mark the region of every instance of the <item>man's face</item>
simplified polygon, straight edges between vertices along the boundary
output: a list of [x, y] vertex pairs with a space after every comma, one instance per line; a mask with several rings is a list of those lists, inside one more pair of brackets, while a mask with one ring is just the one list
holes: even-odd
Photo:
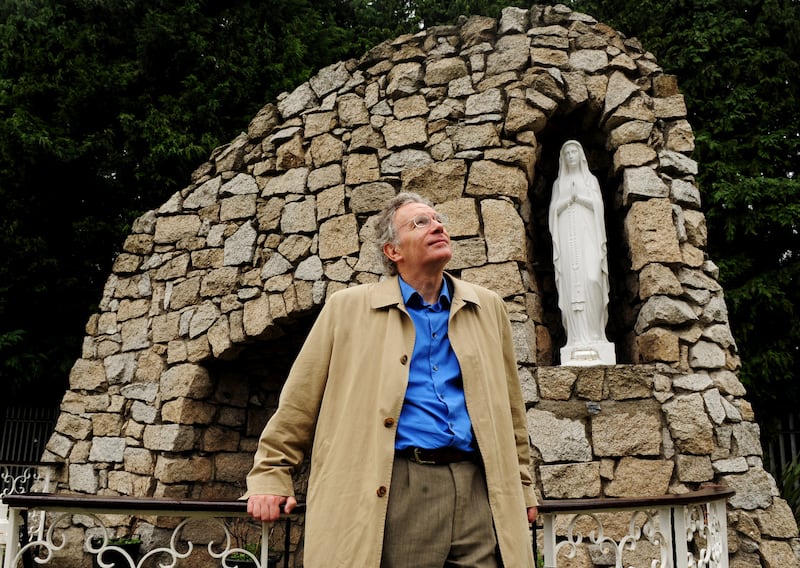
[[[397, 265], [399, 270], [418, 270], [427, 267], [442, 270], [452, 256], [452, 252], [449, 235], [444, 225], [435, 219], [437, 213], [433, 208], [421, 203], [409, 203], [400, 207], [396, 212], [394, 222], [397, 239], [397, 245], [388, 244], [384, 247], [384, 251]], [[413, 220], [419, 216], [427, 217], [429, 221], [426, 227], [416, 227]]]

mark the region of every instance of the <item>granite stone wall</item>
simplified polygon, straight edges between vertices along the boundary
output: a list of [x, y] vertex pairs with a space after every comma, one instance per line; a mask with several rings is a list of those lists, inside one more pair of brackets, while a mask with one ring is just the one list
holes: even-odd
[[[688, 491], [706, 483], [724, 483], [737, 489], [729, 513], [731, 566], [795, 567], [797, 525], [762, 464], [758, 425], [737, 374], [739, 360], [716, 267], [706, 253], [706, 225], [695, 177], [700, 166], [691, 158], [695, 140], [677, 83], [640, 44], [590, 17], [561, 6], [504, 9], [500, 18], [474, 17], [379, 44], [361, 58], [331, 65], [256, 114], [247, 131], [216, 151], [195, 171], [188, 186], [136, 221], [106, 284], [99, 310], [88, 322], [81, 357], [76, 363], [45, 458], [64, 464], [59, 491], [146, 496], [235, 497], [240, 494], [259, 432], [275, 406], [285, 371], [321, 305], [335, 290], [380, 279], [381, 263], [374, 242], [374, 217], [386, 199], [404, 189], [430, 198], [450, 218], [454, 252], [450, 272], [498, 291], [508, 304], [525, 393], [539, 489], [544, 498], [652, 495]], [[563, 334], [556, 305], [547, 211], [560, 145], [568, 138], [579, 139], [601, 184], [606, 206], [611, 290], [609, 338], [616, 344], [619, 366], [582, 369], [555, 367]], [[170, 522], [151, 519], [145, 525], [156, 539]]]

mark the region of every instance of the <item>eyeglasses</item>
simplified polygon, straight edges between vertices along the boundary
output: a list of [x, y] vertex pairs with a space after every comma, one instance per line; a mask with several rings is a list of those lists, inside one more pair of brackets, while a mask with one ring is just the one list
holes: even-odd
[[444, 215], [439, 213], [435, 213], [431, 215], [425, 214], [421, 214], [414, 217], [407, 222], [408, 225], [412, 225], [416, 228], [422, 229], [428, 227], [433, 220], [442, 225], [446, 225], [449, 219]]

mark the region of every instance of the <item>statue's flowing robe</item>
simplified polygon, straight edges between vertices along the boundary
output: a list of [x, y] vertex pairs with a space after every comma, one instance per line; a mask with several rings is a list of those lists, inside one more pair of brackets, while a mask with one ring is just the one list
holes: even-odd
[[[554, 184], [549, 214], [549, 224], [553, 242], [553, 257], [558, 300], [567, 337], [567, 346], [577, 346], [606, 341], [605, 330], [608, 318], [607, 306], [609, 291], [606, 241], [602, 197], [597, 179], [593, 176], [575, 174], [558, 178]], [[569, 203], [563, 210], [557, 211], [573, 193], [590, 204], [591, 208], [580, 202]]]

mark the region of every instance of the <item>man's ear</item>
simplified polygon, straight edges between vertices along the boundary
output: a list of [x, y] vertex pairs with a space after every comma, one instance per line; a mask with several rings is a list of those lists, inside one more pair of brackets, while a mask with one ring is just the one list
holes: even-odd
[[390, 242], [384, 244], [383, 248], [383, 252], [386, 257], [393, 262], [397, 262], [402, 256], [398, 249], [396, 244]]

